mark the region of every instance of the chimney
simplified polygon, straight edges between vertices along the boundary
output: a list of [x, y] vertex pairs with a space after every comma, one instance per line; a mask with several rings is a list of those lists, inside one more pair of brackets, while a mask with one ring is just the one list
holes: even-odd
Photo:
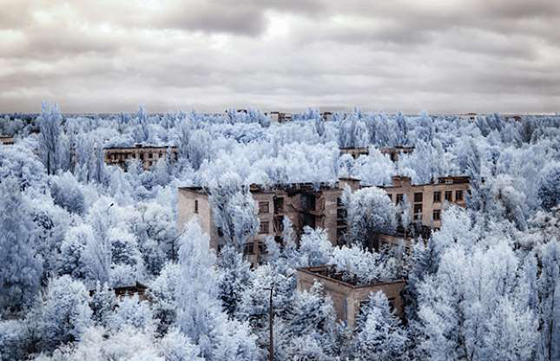
[[347, 184], [353, 192], [360, 189], [361, 188], [360, 181], [359, 179], [353, 178], [347, 177], [349, 178], [339, 178], [339, 187], [340, 189], [344, 189]]
[[411, 179], [410, 177], [397, 175], [392, 177], [392, 183], [394, 187], [402, 187], [406, 185], [410, 185], [411, 181]]

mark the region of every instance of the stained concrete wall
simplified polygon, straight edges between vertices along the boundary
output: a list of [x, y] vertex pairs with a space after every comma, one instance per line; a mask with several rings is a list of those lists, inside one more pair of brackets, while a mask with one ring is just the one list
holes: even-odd
[[347, 322], [349, 327], [354, 328], [359, 314], [361, 304], [368, 300], [370, 293], [374, 293], [379, 291], [383, 292], [393, 305], [395, 314], [399, 317], [404, 318], [404, 306], [401, 294], [405, 285], [404, 279], [393, 282], [372, 284], [367, 286], [355, 286], [348, 283], [324, 276], [318, 273], [326, 266], [320, 266], [318, 267], [311, 267], [297, 270], [297, 288], [299, 292], [310, 289], [316, 281], [321, 283], [326, 294], [332, 298], [334, 308], [338, 318], [343, 321]]

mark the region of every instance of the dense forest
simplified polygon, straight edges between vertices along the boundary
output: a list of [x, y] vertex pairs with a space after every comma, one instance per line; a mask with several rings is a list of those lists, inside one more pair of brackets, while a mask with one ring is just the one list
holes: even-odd
[[[290, 122], [276, 123], [259, 110], [213, 114], [190, 112], [151, 114], [142, 108], [135, 114], [64, 115], [56, 105], [46, 103], [38, 116], [10, 114], [0, 120], [0, 134], [15, 137], [14, 145], [0, 145], [0, 360], [263, 360], [269, 358], [269, 323], [273, 323], [274, 360], [560, 360], [560, 116], [525, 116], [515, 121], [493, 113], [470, 120], [455, 116], [408, 115], [360, 111], [336, 113], [326, 122], [316, 108], [294, 115]], [[254, 268], [243, 256], [243, 244], [255, 234], [259, 223], [247, 184], [271, 186], [299, 182], [334, 186], [341, 177], [354, 177], [369, 187], [353, 193], [346, 189], [344, 202], [348, 213], [348, 234], [344, 245], [332, 245], [322, 229], [307, 228], [299, 237], [286, 221], [281, 243], [268, 239], [264, 264]], [[442, 227], [408, 248], [403, 246], [371, 250], [362, 244], [366, 233], [376, 229], [393, 230], [404, 218], [379, 186], [390, 185], [394, 175], [408, 176], [419, 185], [441, 176], [469, 176], [470, 186], [466, 208], [449, 206], [442, 215]], [[355, 330], [337, 320], [332, 301], [318, 284], [303, 293], [296, 290], [296, 268], [330, 264], [364, 282], [404, 277], [405, 320], [396, 317], [383, 293], [372, 293], [360, 313]], [[177, 228], [177, 189], [181, 186], [200, 186], [208, 189], [215, 204], [214, 222], [228, 223], [229, 232], [222, 234], [226, 247], [217, 254], [195, 218], [182, 231]], [[128, 160], [126, 168], [105, 165], [104, 148], [129, 147], [138, 144], [177, 147], [177, 161], [168, 156], [146, 171], [137, 159]], [[114, 296], [113, 288], [138, 282], [147, 285], [147, 299]], [[398, 146], [415, 147], [395, 163], [379, 149]], [[369, 154], [355, 158], [340, 152], [341, 148], [369, 148]]]

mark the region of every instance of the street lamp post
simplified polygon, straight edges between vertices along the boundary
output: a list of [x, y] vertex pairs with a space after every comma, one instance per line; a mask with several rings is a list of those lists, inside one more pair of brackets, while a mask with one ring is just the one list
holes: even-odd
[[269, 361], [274, 361], [274, 354], [273, 333], [273, 322], [274, 318], [273, 303], [273, 296], [274, 284], [272, 284], [270, 288], [267, 290], [270, 290], [269, 303]]

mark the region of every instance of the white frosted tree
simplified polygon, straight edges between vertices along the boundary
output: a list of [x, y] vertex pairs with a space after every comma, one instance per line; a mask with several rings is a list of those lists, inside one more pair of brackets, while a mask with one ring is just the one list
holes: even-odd
[[276, 268], [269, 264], [261, 266], [254, 271], [255, 274], [250, 285], [241, 296], [241, 300], [236, 315], [238, 319], [248, 322], [251, 327], [252, 332], [257, 336], [259, 346], [264, 349], [269, 345], [269, 341], [270, 305], [270, 297], [272, 291], [272, 309], [274, 316], [274, 322], [273, 327], [276, 328], [280, 320], [285, 319], [292, 310], [293, 302], [295, 295], [295, 286], [293, 276], [286, 276], [278, 272]]
[[210, 186], [210, 200], [212, 208], [214, 225], [220, 229], [223, 234], [223, 238], [226, 243], [234, 247], [239, 251], [242, 251], [245, 244], [251, 237], [255, 235], [259, 226], [255, 202], [247, 186], [243, 185], [240, 178], [237, 174], [227, 173], [221, 177], [219, 181]]
[[175, 328], [167, 332], [161, 340], [159, 344], [162, 354], [166, 361], [204, 361], [204, 359], [200, 357], [200, 349], [185, 335]]
[[541, 274], [538, 283], [538, 288], [540, 299], [539, 310], [539, 314], [541, 326], [541, 338], [539, 346], [539, 357], [543, 360], [552, 361], [560, 358], [560, 246], [557, 240], [553, 240], [544, 246], [542, 253], [542, 265]]
[[58, 262], [58, 269], [61, 274], [66, 274], [70, 275], [74, 278], [82, 279], [86, 279], [87, 271], [84, 257], [84, 251], [87, 245], [96, 241], [93, 229], [89, 224], [81, 224], [68, 229], [60, 246], [60, 254]]
[[226, 321], [226, 317], [222, 314], [222, 307], [219, 300], [218, 271], [216, 265], [216, 258], [209, 248], [209, 237], [202, 232], [197, 220], [193, 219], [186, 225], [185, 230], [180, 240], [179, 260], [180, 274], [180, 280], [177, 286], [177, 323], [181, 331], [200, 347], [202, 357], [211, 358], [217, 345], [217, 336], [220, 331], [219, 327]]
[[249, 336], [248, 324], [228, 319], [222, 308], [219, 298], [219, 273], [217, 269], [215, 256], [209, 248], [209, 237], [203, 233], [197, 220], [193, 219], [187, 225], [181, 239], [181, 245], [179, 253], [179, 264], [181, 278], [177, 287], [177, 324], [182, 332], [201, 348], [201, 356], [209, 360], [256, 360], [258, 354], [254, 337]]
[[322, 228], [313, 229], [310, 227], [304, 227], [304, 232], [301, 237], [301, 241], [299, 251], [300, 257], [299, 266], [315, 266], [328, 264], [332, 255], [333, 249], [332, 243], [328, 239], [326, 232]]
[[225, 311], [230, 315], [235, 315], [238, 303], [242, 294], [249, 285], [251, 281], [252, 275], [250, 268], [250, 263], [244, 259], [243, 254], [227, 243], [222, 249], [217, 263], [220, 271], [220, 281], [219, 285], [220, 291], [220, 296]]
[[72, 280], [69, 276], [65, 275], [57, 279], [51, 280], [44, 303], [41, 322], [42, 340], [45, 349], [51, 351], [62, 344], [70, 342], [78, 341], [87, 328], [92, 324], [92, 312], [89, 306], [90, 299], [87, 291], [85, 287], [81, 282]]
[[210, 191], [210, 198], [213, 214], [214, 223], [222, 233], [225, 244], [222, 249], [218, 264], [222, 275], [220, 281], [220, 295], [225, 309], [230, 315], [234, 314], [241, 294], [248, 285], [251, 277], [250, 264], [243, 258], [244, 245], [256, 234], [259, 224], [255, 203], [248, 187], [242, 185], [239, 177], [235, 174], [227, 174], [218, 182], [212, 185]]
[[557, 163], [550, 166], [543, 174], [539, 183], [538, 195], [541, 202], [542, 207], [546, 210], [550, 210], [556, 206], [560, 203], [560, 164]]
[[172, 209], [155, 202], [144, 202], [137, 206], [138, 212], [138, 218], [134, 223], [132, 227], [134, 233], [138, 239], [139, 248], [141, 252], [146, 269], [150, 274], [157, 275], [168, 260], [177, 261], [178, 243], [177, 245], [178, 235], [175, 220]]
[[34, 226], [27, 211], [27, 205], [15, 180], [8, 178], [0, 182], [0, 305], [0, 309], [18, 312], [28, 306], [38, 293], [43, 269], [43, 262], [37, 251]]
[[60, 143], [61, 135], [63, 131], [61, 126], [62, 118], [58, 105], [44, 102], [42, 105], [42, 112], [40, 116], [37, 120], [40, 132], [39, 139], [39, 147], [42, 160], [48, 174], [54, 174], [59, 169], [60, 161]]
[[85, 211], [85, 199], [78, 181], [71, 173], [67, 172], [52, 178], [51, 189], [51, 193], [54, 203], [62, 207], [68, 211], [74, 213], [82, 215]]
[[111, 245], [108, 238], [97, 235], [98, 236], [89, 239], [82, 253], [82, 257], [81, 258], [85, 267], [86, 273], [86, 279], [96, 282], [107, 283], [111, 280]]
[[[438, 360], [459, 360], [467, 358], [471, 360], [499, 360], [504, 354], [503, 349], [508, 348], [511, 352], [507, 354], [514, 360], [526, 360], [528, 355], [535, 355], [537, 344], [536, 316], [534, 311], [527, 307], [527, 301], [520, 297], [518, 277], [523, 271], [514, 252], [506, 242], [503, 241], [488, 248], [476, 246], [473, 252], [459, 244], [452, 246], [444, 251], [436, 273], [426, 278], [419, 286], [419, 317], [422, 324], [423, 334], [420, 338], [421, 348], [425, 353], [417, 356]], [[499, 334], [495, 334], [496, 330], [507, 324], [512, 324]], [[500, 345], [499, 350], [494, 343]], [[501, 303], [502, 307], [495, 307]]]
[[313, 353], [318, 352], [320, 347], [320, 354], [326, 354], [332, 356], [341, 350], [336, 350], [337, 325], [336, 322], [336, 316], [331, 298], [324, 295], [323, 286], [319, 283], [315, 283], [309, 290], [296, 294], [293, 306], [291, 313], [287, 317], [287, 321], [289, 325], [287, 338], [288, 336], [290, 343], [288, 352], [292, 358], [298, 359], [298, 354], [302, 351], [301, 344], [297, 342], [303, 338], [310, 338], [309, 342], [317, 343]]
[[113, 311], [117, 303], [117, 299], [114, 290], [110, 288], [107, 283], [103, 284], [103, 285], [98, 282], [97, 281], [95, 289], [91, 297], [90, 306], [92, 310], [92, 319], [96, 325], [104, 327], [108, 327], [110, 323], [111, 318], [113, 315]]
[[391, 310], [387, 297], [381, 292], [371, 293], [368, 302], [361, 308], [356, 331], [351, 348], [351, 358], [358, 360], [369, 359], [393, 361], [402, 360], [408, 360], [407, 350], [409, 339], [406, 331], [397, 317]]
[[163, 268], [159, 276], [151, 283], [148, 291], [152, 304], [152, 308], [154, 312], [154, 317], [159, 320], [159, 328], [164, 331], [169, 327], [176, 322], [177, 310], [177, 302], [176, 298], [177, 292], [177, 288], [180, 278], [180, 269], [178, 264], [174, 263], [168, 263]]
[[486, 360], [516, 360], [521, 361], [535, 359], [536, 353], [536, 345], [538, 341], [537, 321], [533, 312], [524, 312], [524, 309], [508, 298], [504, 298], [497, 303], [494, 310], [491, 314], [485, 325], [486, 331], [481, 359]]
[[371, 244], [375, 233], [393, 233], [396, 227], [396, 210], [385, 191], [375, 187], [361, 189], [353, 192], [347, 205], [347, 220], [349, 229], [347, 236], [352, 243], [367, 246]]
[[138, 295], [135, 295], [130, 297], [125, 297], [119, 300], [116, 308], [113, 314], [110, 318], [109, 323], [112, 330], [117, 331], [122, 330], [124, 327], [129, 326], [137, 330], [140, 330], [144, 332], [149, 331], [155, 328], [153, 317], [153, 313], [149, 304], [148, 301], [140, 301]]

